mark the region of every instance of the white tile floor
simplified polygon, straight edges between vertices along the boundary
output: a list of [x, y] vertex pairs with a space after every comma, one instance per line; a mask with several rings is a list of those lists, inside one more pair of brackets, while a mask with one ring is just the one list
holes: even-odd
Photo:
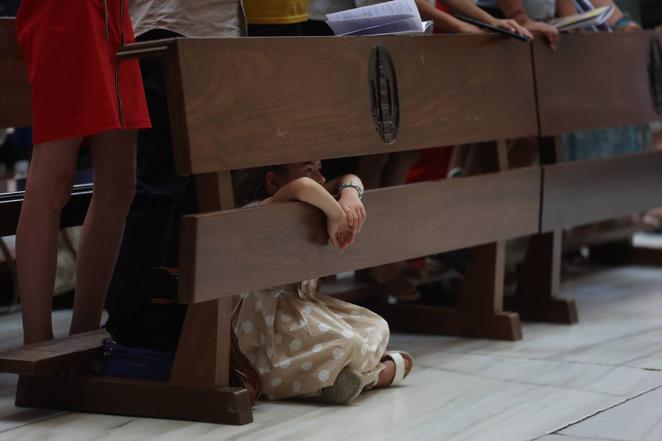
[[[13, 407], [16, 376], [0, 374], [0, 440], [47, 440], [56, 441], [87, 440], [187, 439], [191, 440], [351, 440], [510, 441], [527, 440], [550, 441], [661, 441], [662, 434], [662, 270], [632, 267], [605, 271], [573, 279], [563, 285], [563, 294], [577, 299], [581, 324], [569, 326], [532, 323], [524, 325], [524, 341], [513, 343], [439, 336], [393, 335], [391, 347], [409, 350], [416, 358], [416, 369], [401, 387], [369, 393], [347, 408], [292, 402], [262, 402], [254, 409], [254, 424], [237, 427], [160, 420], [23, 409]], [[0, 348], [19, 344], [20, 336], [18, 315], [0, 317]], [[55, 321], [59, 334], [66, 332], [68, 316], [67, 312], [57, 312]]]

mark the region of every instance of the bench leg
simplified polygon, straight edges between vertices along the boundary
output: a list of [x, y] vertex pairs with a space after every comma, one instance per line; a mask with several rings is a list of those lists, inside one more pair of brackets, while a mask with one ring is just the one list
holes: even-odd
[[16, 398], [16, 406], [52, 409], [157, 418], [162, 418], [211, 423], [242, 425], [252, 422], [252, 414], [249, 394], [246, 390], [235, 388], [221, 388], [214, 390], [183, 388], [171, 386], [164, 382], [159, 382], [92, 376], [77, 377], [64, 375], [35, 376], [19, 376]]
[[504, 266], [505, 262], [505, 242], [497, 242], [472, 248], [467, 273], [473, 276], [466, 279], [460, 300], [455, 308], [413, 304], [382, 305], [377, 309], [389, 323], [390, 328], [398, 331], [454, 335], [477, 338], [487, 338], [513, 341], [522, 339], [521, 325], [519, 317], [516, 313], [502, 311]]
[[578, 322], [577, 308], [574, 300], [559, 298], [561, 270], [562, 234], [560, 230], [532, 236], [529, 243], [525, 260], [522, 266], [516, 293], [512, 301], [508, 303], [507, 308], [518, 312], [523, 320], [540, 321], [565, 324], [573, 324]]

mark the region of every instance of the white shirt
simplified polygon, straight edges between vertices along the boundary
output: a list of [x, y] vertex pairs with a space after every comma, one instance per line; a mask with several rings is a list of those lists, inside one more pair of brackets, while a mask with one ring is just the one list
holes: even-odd
[[[555, 0], [522, 0], [524, 6], [528, 16], [534, 20], [549, 20], [555, 16]], [[496, 0], [477, 0], [477, 4], [482, 7], [486, 7], [496, 9], [498, 9]]]
[[314, 20], [324, 21], [326, 15], [337, 12], [358, 7], [366, 6], [383, 2], [389, 0], [308, 0], [308, 15], [309, 19]]
[[151, 30], [160, 29], [172, 31], [187, 37], [216, 37], [239, 36], [245, 34], [245, 20], [241, 0], [129, 0], [130, 10], [135, 35], [138, 36]]

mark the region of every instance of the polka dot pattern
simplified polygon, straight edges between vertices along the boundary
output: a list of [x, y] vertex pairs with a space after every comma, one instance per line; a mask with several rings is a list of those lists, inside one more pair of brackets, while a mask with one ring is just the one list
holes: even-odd
[[241, 326], [243, 331], [249, 333], [247, 332], [251, 332], [254, 328], [253, 323], [249, 321], [244, 321]]
[[294, 288], [264, 290], [245, 294], [240, 309], [235, 316], [233, 324], [240, 347], [259, 371], [263, 381], [265, 395], [274, 399], [314, 395], [323, 387], [330, 385], [346, 365], [362, 373], [367, 384], [374, 384], [379, 374], [379, 361], [388, 342], [388, 328], [380, 317], [369, 311], [338, 300], [319, 295], [312, 284], [308, 286], [300, 285]]
[[300, 351], [302, 346], [302, 342], [299, 339], [295, 339], [290, 342], [289, 347], [292, 351], [296, 352]]
[[325, 382], [330, 378], [330, 372], [327, 370], [322, 370], [318, 373], [318, 377], [320, 381]]

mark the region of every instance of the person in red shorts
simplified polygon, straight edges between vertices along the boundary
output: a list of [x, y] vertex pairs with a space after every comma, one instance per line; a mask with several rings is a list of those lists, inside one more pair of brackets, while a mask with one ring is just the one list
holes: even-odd
[[34, 145], [25, 195], [17, 231], [18, 284], [21, 297], [25, 344], [52, 339], [51, 309], [60, 213], [71, 192], [76, 166], [77, 153], [84, 138], [88, 138], [94, 169], [94, 191], [84, 224], [78, 252], [76, 296], [70, 333], [74, 334], [99, 328], [104, 300], [122, 237], [125, 218], [133, 197], [135, 185], [136, 130], [150, 125], [139, 68], [136, 60], [119, 61], [116, 54], [122, 45], [134, 41], [127, 0], [69, 0], [66, 5], [56, 0], [23, 0], [17, 15], [17, 37], [25, 59], [32, 88], [33, 136]]

